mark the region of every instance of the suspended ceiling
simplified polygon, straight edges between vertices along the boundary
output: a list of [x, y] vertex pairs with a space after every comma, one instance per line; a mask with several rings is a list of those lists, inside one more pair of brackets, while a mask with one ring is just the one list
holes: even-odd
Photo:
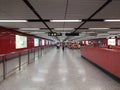
[[[49, 20], [65, 20], [63, 19], [69, 20], [73, 20], [86, 19], [89, 17], [107, 1], [108, 0], [28, 0], [37, 12], [44, 20], [48, 19]], [[0, 0], [0, 19], [3, 20], [11, 19], [12, 20], [19, 19], [23, 20], [34, 19], [39, 19], [32, 11], [23, 1], [24, 0], [10, 0], [12, 1], [6, 0]], [[45, 25], [41, 22], [26, 22], [22, 23], [0, 23], [0, 26], [11, 28], [16, 28], [16, 30], [23, 31], [27, 33], [30, 33], [38, 36], [47, 38], [51, 39], [54, 37], [49, 37], [47, 33], [45, 32], [49, 32], [49, 31]], [[80, 29], [78, 30], [80, 34], [80, 36], [82, 32], [86, 32], [88, 33], [92, 31], [93, 32], [97, 34], [104, 34], [110, 31], [119, 31], [120, 26], [120, 22], [105, 22], [101, 21], [101, 22], [92, 21], [84, 24], [81, 28], [119, 28], [117, 29], [98, 30]], [[110, 3], [94, 16], [92, 19], [120, 19], [120, 0], [114, 0]], [[58, 37], [61, 41], [65, 39], [66, 37], [64, 34], [66, 32], [71, 32], [74, 30], [54, 30], [54, 28], [77, 28], [83, 22], [72, 23], [74, 22], [66, 22], [68, 23], [60, 22], [56, 22], [58, 23], [52, 22], [46, 22], [49, 27], [55, 32], [62, 32], [63, 34], [63, 36], [60, 36]], [[40, 28], [39, 32], [38, 30], [29, 31], [31, 30], [20, 30], [20, 28]], [[85, 34], [84, 33], [84, 37], [82, 36], [83, 38], [89, 36]], [[81, 36], [77, 37], [80, 38]], [[73, 37], [71, 38], [76, 38], [74, 37]], [[40, 33], [37, 33], [38, 32]]]

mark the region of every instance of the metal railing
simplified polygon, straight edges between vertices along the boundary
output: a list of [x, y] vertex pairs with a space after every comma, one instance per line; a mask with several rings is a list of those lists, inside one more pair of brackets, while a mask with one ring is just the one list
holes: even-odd
[[[8, 73], [9, 74], [11, 72], [12, 72], [18, 69], [19, 70], [21, 70], [21, 67], [25, 64], [29, 64], [35, 61], [36, 55], [38, 58], [41, 54], [42, 57], [43, 52], [46, 53], [47, 49], [49, 52], [49, 47], [51, 46], [47, 46], [43, 47], [42, 48], [40, 47], [29, 49], [19, 51], [15, 52], [13, 52], [5, 54], [1, 54], [0, 56], [1, 58], [0, 62], [1, 68], [0, 66], [1, 70], [0, 73], [1, 71], [2, 75], [0, 75], [0, 78], [3, 78], [3, 80], [6, 79]], [[14, 59], [13, 58], [19, 59], [16, 61], [18, 65], [16, 65], [13, 69], [9, 71], [9, 69], [8, 71], [9, 67], [7, 67], [8, 63], [9, 60], [10, 62]], [[26, 60], [27, 58], [27, 61], [23, 63], [22, 64], [23, 59], [22, 61], [22, 56], [27, 56]], [[8, 57], [12, 55], [15, 57]]]

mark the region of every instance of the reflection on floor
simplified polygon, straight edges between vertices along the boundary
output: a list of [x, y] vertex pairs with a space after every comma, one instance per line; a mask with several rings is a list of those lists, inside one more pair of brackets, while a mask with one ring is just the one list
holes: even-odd
[[85, 60], [80, 56], [80, 51], [76, 50], [70, 50], [66, 48], [63, 53], [62, 49], [57, 49], [55, 48], [53, 49], [38, 59], [36, 56], [36, 62], [29, 65], [24, 68], [19, 72], [18, 73], [11, 76], [2, 82], [0, 84], [0, 90], [120, 90], [120, 84], [118, 83], [110, 77], [108, 76], [103, 72]]

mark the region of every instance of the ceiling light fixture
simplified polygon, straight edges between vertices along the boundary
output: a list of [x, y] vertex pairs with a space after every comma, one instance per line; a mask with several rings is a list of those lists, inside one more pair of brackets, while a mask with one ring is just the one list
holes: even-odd
[[120, 22], [120, 19], [107, 19], [109, 20], [104, 20], [104, 22]]
[[111, 29], [109, 28], [89, 28], [89, 30], [99, 30], [104, 29], [102, 30], [107, 29]]
[[81, 22], [83, 20], [50, 20], [50, 22]]
[[40, 28], [21, 28], [18, 30], [40, 30]]
[[0, 22], [29, 22], [26, 20], [0, 20]]
[[47, 32], [29, 32], [32, 34], [36, 34], [45, 33]]
[[54, 28], [54, 30], [74, 30], [74, 28]]

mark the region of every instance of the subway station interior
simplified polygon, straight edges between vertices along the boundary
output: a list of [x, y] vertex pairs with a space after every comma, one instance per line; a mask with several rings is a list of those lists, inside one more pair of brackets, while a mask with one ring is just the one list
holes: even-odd
[[0, 90], [120, 90], [120, 0], [0, 0]]

